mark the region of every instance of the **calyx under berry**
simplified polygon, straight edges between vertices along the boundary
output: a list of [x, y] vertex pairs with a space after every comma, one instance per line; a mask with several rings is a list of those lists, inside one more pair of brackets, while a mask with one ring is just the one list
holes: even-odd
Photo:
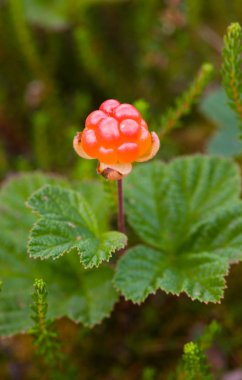
[[110, 180], [119, 179], [128, 174], [132, 169], [132, 163], [136, 161], [141, 162], [149, 160], [156, 154], [159, 149], [160, 144], [158, 136], [155, 132], [149, 132], [147, 124], [138, 111], [133, 105], [124, 103], [120, 104], [116, 99], [109, 99], [102, 103], [99, 109], [90, 113], [86, 120], [83, 132], [78, 132], [74, 139], [73, 146], [76, 151], [82, 158], [91, 159], [98, 159], [100, 163], [98, 167], [98, 172]]

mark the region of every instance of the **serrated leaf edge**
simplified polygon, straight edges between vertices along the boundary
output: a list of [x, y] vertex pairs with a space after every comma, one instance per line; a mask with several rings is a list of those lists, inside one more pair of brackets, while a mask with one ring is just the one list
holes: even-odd
[[65, 250], [56, 257], [52, 257], [52, 256], [53, 255], [49, 254], [44, 257], [37, 255], [32, 255], [30, 251], [30, 245], [33, 239], [32, 237], [32, 233], [33, 231], [39, 223], [41, 221], [45, 219], [41, 217], [35, 222], [30, 230], [27, 240], [27, 252], [30, 258], [33, 259], [39, 259], [42, 261], [43, 261], [50, 258], [54, 261], [60, 258], [67, 253], [68, 253], [77, 248], [77, 247], [74, 246], [67, 250]]
[[[228, 263], [226, 271], [223, 276], [223, 287], [221, 288], [222, 294], [219, 300], [217, 301], [204, 301], [203, 299], [192, 297], [185, 291], [183, 289], [182, 291], [178, 293], [170, 291], [167, 291], [159, 287], [155, 289], [156, 290], [150, 292], [146, 292], [143, 298], [139, 301], [135, 301], [127, 297], [121, 290], [117, 285], [115, 279], [116, 271], [112, 280], [113, 284], [113, 285], [116, 290], [120, 295], [124, 297], [125, 301], [130, 302], [139, 306], [145, 302], [149, 297], [150, 296], [155, 295], [159, 292], [163, 292], [167, 295], [177, 296], [178, 297], [184, 294], [191, 300], [194, 302], [194, 301], [198, 301], [206, 305], [210, 303], [215, 304], [221, 304], [221, 303], [224, 298], [224, 290], [228, 288], [226, 278], [229, 275], [230, 267], [235, 264], [239, 263], [242, 259], [238, 259]], [[136, 246], [131, 248], [138, 248], [139, 246], [143, 246], [144, 248], [144, 245], [138, 245]], [[121, 257], [119, 261], [123, 258]], [[153, 247], [150, 248], [154, 249]]]
[[[124, 244], [120, 245], [116, 248], [110, 249], [108, 252], [108, 256], [106, 260], [102, 260], [100, 259], [95, 263], [91, 263], [87, 265], [83, 263], [83, 253], [78, 246], [73, 246], [72, 248], [65, 250], [60, 254], [56, 257], [52, 257], [51, 252], [50, 254], [43, 257], [39, 255], [32, 255], [30, 251], [30, 245], [33, 239], [32, 237], [32, 233], [33, 231], [39, 223], [45, 219], [45, 218], [29, 204], [29, 200], [33, 197], [38, 193], [46, 188], [48, 188], [52, 186], [48, 184], [46, 184], [32, 193], [31, 195], [25, 203], [25, 204], [33, 213], [35, 215], [39, 218], [38, 219], [33, 225], [29, 232], [28, 238], [27, 241], [27, 252], [30, 258], [35, 259], [39, 259], [43, 261], [50, 258], [54, 261], [60, 258], [66, 254], [71, 252], [72, 250], [77, 249], [81, 264], [83, 265], [84, 269], [89, 269], [96, 268], [103, 262], [109, 262], [113, 254], [113, 253], [117, 252], [127, 246], [128, 240], [127, 236], [124, 233], [125, 239]], [[104, 234], [108, 232], [119, 232], [117, 231], [106, 231], [101, 234]], [[98, 235], [96, 239], [100, 238]]]
[[[83, 259], [83, 252], [81, 252], [79, 247], [77, 247], [78, 254], [80, 257], [80, 261], [85, 269], [90, 269], [99, 267], [101, 263], [109, 262], [113, 254], [126, 247], [128, 242], [128, 238], [125, 234], [121, 234], [125, 236], [125, 239], [124, 244], [121, 245], [115, 248], [113, 248], [108, 251], [108, 255], [107, 259], [103, 260], [99, 258], [96, 264], [87, 264], [89, 265], [84, 264]], [[119, 232], [117, 231], [106, 231], [109, 232]]]

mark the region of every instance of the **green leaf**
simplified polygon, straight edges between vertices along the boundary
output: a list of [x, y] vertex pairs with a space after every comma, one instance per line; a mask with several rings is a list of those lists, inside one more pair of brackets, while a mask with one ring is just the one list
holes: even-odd
[[167, 165], [155, 162], [139, 168], [128, 179], [126, 187], [126, 198], [129, 223], [146, 245], [129, 249], [119, 262], [115, 276], [115, 285], [126, 298], [138, 303], [143, 301], [148, 295], [162, 288], [165, 292], [178, 295], [183, 292], [193, 299], [205, 302], [217, 302], [221, 299], [225, 285], [224, 277], [227, 273], [230, 263], [242, 259], [242, 203], [239, 199], [240, 193], [240, 178], [238, 168], [231, 160], [221, 158], [196, 156], [196, 157], [177, 159]]
[[160, 288], [167, 293], [178, 295], [183, 292], [193, 299], [205, 302], [217, 302], [222, 296], [225, 283], [224, 276], [228, 269], [228, 264], [217, 255], [212, 254], [208, 252], [183, 254], [175, 258], [170, 257], [165, 253], [143, 246], [139, 246], [129, 250], [120, 261], [115, 278], [116, 287], [121, 291], [125, 298], [137, 303], [143, 302], [148, 295], [154, 293]]
[[92, 271], [84, 272], [81, 280], [82, 292], [78, 295], [71, 297], [68, 303], [68, 310], [67, 315], [74, 321], [83, 323], [86, 326], [92, 327], [94, 325], [99, 321], [108, 316], [118, 298], [117, 293], [112, 286], [113, 270], [109, 267], [102, 266], [98, 271]]
[[207, 149], [208, 153], [213, 154], [221, 154], [225, 156], [233, 156], [240, 155], [242, 151], [242, 143], [237, 137], [237, 125], [238, 123], [235, 115], [228, 105], [228, 99], [225, 93], [222, 89], [218, 89], [208, 94], [202, 101], [200, 105], [201, 112], [210, 120], [216, 124], [219, 128], [208, 142]]
[[142, 240], [154, 247], [174, 251], [185, 241], [191, 230], [193, 230], [200, 224], [212, 217], [223, 208], [230, 206], [231, 202], [238, 201], [240, 192], [240, 179], [238, 167], [231, 160], [215, 157], [210, 157], [194, 156], [196, 157], [177, 159], [172, 161], [170, 165], [165, 165], [159, 162], [153, 162], [138, 168], [130, 176], [127, 180], [126, 191], [126, 210], [130, 224]]
[[28, 246], [30, 257], [37, 258], [46, 259], [50, 258], [55, 259], [76, 248], [85, 268], [89, 268], [100, 265], [101, 262], [109, 260], [113, 252], [122, 248], [126, 245], [126, 236], [118, 232], [110, 232], [100, 233], [96, 218], [90, 207], [83, 197], [79, 192], [58, 187], [50, 186], [45, 186], [33, 195], [28, 202], [33, 211], [39, 214], [40, 218], [36, 223], [31, 231]]
[[[103, 318], [109, 315], [118, 296], [112, 285], [113, 270], [104, 266], [94, 270], [84, 270], [80, 264], [78, 257], [74, 252], [64, 256], [57, 261], [41, 261], [31, 260], [26, 253], [26, 249], [28, 233], [36, 218], [24, 204], [32, 193], [47, 184], [64, 186], [70, 188], [70, 184], [61, 178], [44, 175], [40, 173], [32, 173], [14, 176], [4, 183], [0, 192], [0, 210], [1, 214], [0, 223], [0, 277], [3, 282], [3, 288], [0, 294], [0, 335], [9, 335], [29, 330], [32, 325], [30, 317], [30, 307], [33, 283], [35, 278], [42, 278], [47, 283], [49, 304], [48, 317], [55, 319], [64, 316], [68, 316], [89, 326], [100, 323]], [[104, 194], [101, 190], [101, 199], [94, 204], [95, 213], [98, 213], [98, 203], [106, 207]], [[87, 198], [92, 202], [92, 196], [86, 190], [86, 184], [77, 185], [81, 192], [86, 193]], [[100, 187], [99, 183], [93, 182], [93, 185], [98, 191]], [[75, 298], [80, 304], [75, 305]], [[112, 235], [108, 240], [112, 243]], [[99, 198], [99, 191], [95, 196]]]
[[[6, 267], [6, 261], [11, 264], [22, 252], [26, 250], [26, 233], [36, 219], [31, 213], [26, 211], [26, 207], [25, 202], [30, 195], [32, 193], [47, 183], [51, 184], [55, 183], [64, 186], [68, 184], [63, 178], [51, 176], [46, 176], [40, 173], [36, 172], [37, 173], [19, 175], [13, 176], [5, 182], [0, 192], [0, 212], [1, 216], [0, 221], [0, 227], [1, 231], [0, 238], [0, 260], [3, 259]], [[14, 251], [14, 255], [8, 254]]]
[[76, 183], [73, 189], [79, 191], [81, 193], [91, 206], [97, 220], [100, 230], [104, 232], [108, 229], [110, 220], [110, 215], [112, 211], [112, 199], [110, 202], [110, 197], [106, 190], [107, 181], [104, 180], [99, 182], [95, 181], [89, 181]]
[[188, 251], [196, 253], [206, 252], [210, 252], [214, 254], [229, 263], [236, 262], [242, 259], [242, 253], [241, 249], [242, 245], [242, 203], [240, 200], [239, 204], [230, 205], [232, 206], [216, 214], [214, 218], [208, 223], [199, 226], [190, 237], [183, 249], [183, 253]]
[[10, 335], [14, 332], [19, 332], [26, 331], [31, 325], [31, 321], [30, 319], [28, 305], [30, 301], [30, 293], [28, 288], [29, 284], [28, 281], [21, 279], [15, 279], [8, 280], [8, 285], [4, 284], [2, 291], [0, 295], [0, 336], [6, 336]]

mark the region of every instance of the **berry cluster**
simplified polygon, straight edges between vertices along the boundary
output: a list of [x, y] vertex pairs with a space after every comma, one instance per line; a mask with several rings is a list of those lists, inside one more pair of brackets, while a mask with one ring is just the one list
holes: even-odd
[[102, 163], [111, 165], [116, 164], [122, 164], [131, 163], [144, 156], [151, 150], [152, 142], [152, 137], [149, 131], [146, 123], [142, 118], [138, 110], [133, 106], [129, 104], [120, 104], [117, 100], [112, 99], [104, 101], [98, 110], [92, 112], [87, 118], [85, 123], [85, 127], [82, 133], [80, 142], [82, 149], [87, 156], [98, 159]]

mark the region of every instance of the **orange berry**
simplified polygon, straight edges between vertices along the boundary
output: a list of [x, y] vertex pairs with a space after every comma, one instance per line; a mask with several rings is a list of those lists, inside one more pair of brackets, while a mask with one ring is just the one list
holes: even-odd
[[130, 141], [134, 141], [138, 139], [140, 132], [140, 126], [137, 122], [137, 121], [130, 119], [124, 119], [120, 124], [120, 131], [122, 135], [125, 139], [126, 140]]
[[106, 119], [102, 119], [98, 125], [96, 130], [99, 143], [101, 145], [106, 148], [112, 148], [116, 147], [119, 143], [120, 138], [120, 134], [118, 126], [118, 123], [116, 119], [112, 117], [107, 117]]
[[139, 157], [144, 155], [151, 147], [152, 141], [151, 135], [147, 129], [143, 126], [141, 128], [141, 133], [138, 141], [139, 151]]
[[[74, 138], [74, 148], [81, 157], [89, 159], [95, 158], [105, 165], [128, 164], [137, 160], [142, 161], [153, 157], [152, 152], [156, 153], [159, 142], [157, 135], [150, 134], [147, 124], [142, 118], [138, 110], [133, 105], [125, 103], [121, 105], [116, 99], [109, 99], [102, 103], [99, 110], [94, 111], [87, 117], [83, 133], [79, 133], [80, 141]], [[156, 140], [153, 136], [157, 137]]]
[[142, 127], [143, 127], [148, 130], [148, 126], [145, 120], [143, 119], [142, 119], [140, 124], [141, 126]]
[[118, 161], [121, 163], [130, 163], [134, 161], [138, 157], [139, 149], [137, 144], [133, 142], [126, 142], [124, 143], [118, 147], [117, 151], [118, 157]]
[[129, 104], [123, 103], [124, 104], [120, 104], [117, 108], [114, 109], [113, 114], [115, 118], [119, 121], [121, 121], [125, 119], [131, 119], [136, 120], [139, 124], [141, 120], [141, 116], [138, 110], [133, 106]]
[[117, 163], [117, 153], [115, 150], [115, 149], [110, 148], [106, 148], [101, 146], [98, 151], [98, 157], [99, 161], [103, 163], [112, 165]]
[[116, 107], [120, 105], [120, 101], [119, 103], [118, 101], [114, 99], [110, 99], [105, 101], [104, 101], [99, 108], [99, 109], [112, 116], [113, 115], [113, 111]]
[[81, 139], [81, 144], [83, 149], [85, 153], [91, 157], [95, 158], [97, 157], [98, 147], [99, 146], [95, 132], [93, 129], [89, 129], [85, 128], [82, 134]]
[[102, 111], [98, 110], [96, 110], [89, 114], [90, 115], [86, 118], [85, 125], [87, 128], [91, 128], [95, 129], [97, 125], [102, 119], [107, 118], [107, 114]]

